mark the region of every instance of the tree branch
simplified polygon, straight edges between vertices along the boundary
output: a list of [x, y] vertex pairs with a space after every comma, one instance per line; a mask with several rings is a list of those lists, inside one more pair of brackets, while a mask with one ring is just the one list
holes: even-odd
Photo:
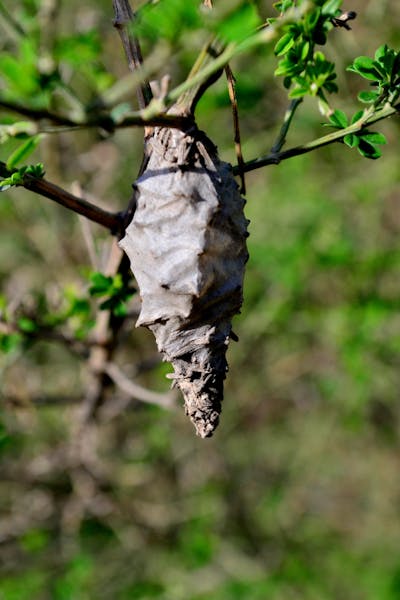
[[244, 172], [248, 172], [266, 166], [273, 164], [278, 164], [283, 160], [307, 153], [322, 147], [333, 143], [342, 141], [345, 136], [349, 134], [356, 134], [372, 124], [384, 119], [388, 118], [399, 113], [400, 109], [400, 104], [393, 106], [387, 106], [379, 110], [365, 120], [361, 119], [352, 125], [316, 139], [304, 145], [295, 147], [279, 152], [272, 152], [265, 156], [247, 162], [240, 168], [237, 164], [233, 168], [233, 173], [238, 176], [241, 168]]
[[37, 121], [46, 119], [57, 124], [74, 127], [80, 124], [75, 121], [61, 115], [52, 112], [46, 109], [34, 109], [15, 102], [8, 101], [0, 98], [0, 107], [24, 116], [33, 121]]
[[162, 393], [155, 392], [141, 386], [128, 378], [115, 363], [109, 363], [104, 366], [104, 370], [113, 382], [123, 391], [135, 399], [145, 403], [155, 404], [163, 408], [168, 409], [173, 408], [176, 395], [174, 392]]
[[18, 333], [22, 336], [34, 342], [41, 341], [56, 342], [61, 344], [70, 350], [72, 353], [84, 358], [88, 356], [90, 348], [93, 343], [89, 340], [79, 340], [54, 328], [40, 324], [37, 320], [29, 315], [25, 315], [36, 324], [36, 328], [34, 331], [30, 332], [25, 331], [19, 327], [17, 322], [13, 322], [5, 321], [0, 315], [0, 334], [4, 334], [8, 335], [14, 333]]
[[[33, 121], [48, 120], [60, 126], [58, 127], [37, 127], [34, 132], [30, 127], [28, 134], [33, 135], [40, 133], [57, 133], [69, 130], [76, 130], [88, 128], [101, 128], [112, 133], [115, 129], [134, 126], [161, 126], [184, 129], [190, 124], [190, 118], [185, 116], [179, 115], [166, 114], [162, 105], [158, 105], [160, 110], [154, 110], [155, 104], [152, 111], [135, 111], [127, 113], [120, 118], [113, 118], [111, 113], [105, 112], [100, 115], [96, 115], [86, 121], [78, 121], [50, 111], [46, 109], [35, 109], [12, 102], [7, 101], [0, 98], [0, 106], [8, 110], [22, 115]], [[7, 125], [10, 129], [13, 125]], [[18, 133], [22, 132], [19, 128]]]
[[286, 137], [289, 129], [296, 110], [302, 102], [303, 98], [291, 100], [289, 107], [285, 113], [283, 122], [278, 136], [271, 149], [271, 153], [274, 154], [280, 152], [286, 141]]
[[[128, 67], [131, 72], [140, 71], [143, 61], [140, 46], [138, 41], [134, 36], [129, 33], [127, 26], [134, 18], [134, 14], [129, 4], [128, 0], [113, 0], [115, 18], [113, 23], [119, 34], [123, 45], [128, 62]], [[142, 82], [140, 86], [137, 90], [139, 108], [143, 109], [152, 101], [152, 92], [148, 82]]]
[[[114, 234], [119, 234], [123, 228], [124, 219], [123, 214], [119, 212], [113, 213], [105, 210], [85, 200], [74, 195], [60, 187], [44, 179], [42, 179], [25, 176], [24, 179], [23, 187], [28, 190], [50, 199], [74, 212], [84, 216], [90, 220], [109, 229]], [[8, 177], [10, 173], [7, 169], [5, 163], [0, 162], [0, 174], [3, 172]]]
[[[273, 24], [256, 32], [247, 38], [239, 42], [231, 42], [224, 47], [218, 54], [211, 63], [206, 62], [205, 66], [201, 68], [194, 74], [190, 74], [186, 80], [168, 93], [164, 101], [166, 107], [170, 106], [189, 90], [194, 87], [198, 86], [209, 80], [211, 76], [221, 70], [236, 56], [253, 48], [273, 42], [280, 34], [284, 26], [290, 23], [295, 22], [310, 10], [312, 3], [305, 1], [300, 7], [288, 10], [286, 14]], [[154, 99], [147, 108], [146, 111], [149, 115], [154, 102]]]

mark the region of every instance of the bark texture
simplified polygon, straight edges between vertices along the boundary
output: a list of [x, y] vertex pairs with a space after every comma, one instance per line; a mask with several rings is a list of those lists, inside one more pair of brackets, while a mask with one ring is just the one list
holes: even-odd
[[156, 128], [149, 142], [149, 159], [146, 169], [135, 184], [137, 203], [135, 214], [120, 244], [130, 259], [132, 270], [139, 286], [142, 303], [141, 312], [137, 324], [148, 327], [154, 333], [158, 348], [164, 359], [172, 363], [174, 371], [170, 376], [183, 394], [186, 412], [194, 424], [197, 434], [204, 438], [212, 435], [218, 423], [223, 395], [223, 383], [228, 368], [225, 356], [231, 333], [231, 318], [241, 309], [244, 271], [248, 255], [246, 247], [247, 223], [243, 213], [245, 201], [240, 195], [229, 164], [219, 160], [216, 146], [194, 125], [186, 133], [176, 129]]

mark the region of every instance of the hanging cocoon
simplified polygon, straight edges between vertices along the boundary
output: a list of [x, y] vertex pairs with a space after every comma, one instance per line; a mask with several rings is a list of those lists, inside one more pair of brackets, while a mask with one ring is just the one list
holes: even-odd
[[240, 195], [230, 164], [220, 161], [214, 144], [194, 124], [187, 132], [169, 128], [156, 128], [148, 143], [149, 159], [146, 168], [134, 185], [136, 197], [136, 210], [120, 244], [131, 261], [131, 267], [139, 288], [142, 304], [137, 326], [146, 326], [152, 331], [164, 360], [172, 363], [174, 370], [169, 376], [183, 394], [186, 412], [194, 424], [197, 434], [204, 438], [212, 435], [218, 423], [223, 395], [223, 383], [227, 370], [226, 351], [231, 335], [231, 322], [233, 315], [239, 312], [242, 302], [244, 269], [248, 256], [246, 247], [247, 221], [243, 214], [244, 200]]

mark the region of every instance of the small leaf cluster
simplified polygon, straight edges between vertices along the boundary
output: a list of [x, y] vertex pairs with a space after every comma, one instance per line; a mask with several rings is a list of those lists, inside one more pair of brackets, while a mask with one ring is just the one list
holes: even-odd
[[73, 108], [77, 106], [77, 100], [73, 86], [65, 75], [65, 66], [72, 67], [75, 73], [79, 74], [87, 87], [88, 95], [95, 94], [109, 86], [114, 80], [101, 63], [102, 44], [101, 35], [96, 29], [76, 33], [69, 36], [58, 36], [52, 48], [43, 49], [41, 39], [41, 23], [37, 16], [37, 8], [26, 3], [20, 8], [19, 19], [19, 26], [10, 37], [10, 44], [0, 54], [0, 90], [5, 93], [7, 99], [22, 101], [33, 107], [48, 107], [55, 93]]
[[[325, 100], [324, 92], [332, 93], [337, 91], [335, 67], [333, 63], [329, 61], [321, 51], [315, 51], [315, 45], [325, 45], [328, 32], [333, 28], [332, 20], [340, 11], [341, 0], [330, 0], [326, 2], [315, 0], [313, 8], [306, 13], [300, 21], [286, 25], [284, 33], [278, 41], [275, 47], [276, 56], [282, 57], [275, 72], [275, 76], [284, 76], [284, 85], [287, 89], [292, 88], [289, 93], [289, 98], [301, 98], [308, 95]], [[292, 1], [276, 2], [275, 7], [283, 13], [296, 4]]]
[[374, 59], [363, 55], [356, 58], [347, 70], [356, 73], [365, 79], [370, 81], [373, 89], [360, 92], [358, 96], [359, 100], [365, 103], [371, 103], [377, 108], [388, 102], [393, 105], [396, 103], [400, 96], [400, 53], [392, 49], [385, 44], [379, 47], [375, 53]]
[[93, 297], [105, 298], [98, 307], [102, 310], [110, 310], [116, 317], [124, 317], [127, 313], [127, 301], [132, 297], [136, 290], [128, 283], [128, 285], [119, 273], [113, 276], [107, 276], [99, 272], [92, 272], [89, 277], [91, 284], [89, 288], [89, 294]]
[[0, 176], [0, 192], [4, 192], [11, 187], [16, 186], [22, 186], [27, 177], [32, 178], [39, 179], [44, 177], [45, 172], [44, 167], [42, 163], [38, 163], [32, 165], [24, 166], [20, 168], [13, 171], [9, 176], [5, 177]]
[[10, 313], [5, 296], [0, 295], [0, 322], [6, 326], [4, 330], [0, 330], [0, 352], [11, 354], [28, 347], [40, 339], [52, 339], [67, 340], [72, 343], [86, 341], [95, 324], [95, 307], [92, 298], [101, 298], [100, 310], [110, 310], [116, 318], [124, 318], [127, 314], [127, 302], [135, 292], [130, 280], [125, 281], [119, 273], [114, 276], [107, 276], [99, 272], [89, 272], [87, 276], [89, 283], [89, 289], [84, 292], [71, 285], [61, 290], [59, 299], [55, 302], [47, 297], [46, 293], [41, 291], [34, 294], [29, 298], [26, 304], [20, 306], [16, 312]]
[[[359, 132], [346, 134], [343, 138], [345, 144], [352, 148], [357, 148], [360, 154], [365, 157], [371, 159], [376, 159], [383, 155], [378, 147], [380, 145], [386, 144], [386, 139], [384, 135], [378, 132], [373, 132], [367, 129], [363, 129]], [[335, 110], [329, 117], [331, 125], [336, 129], [344, 129], [359, 122], [365, 115], [364, 111], [359, 111], [354, 114], [350, 120], [348, 118], [344, 112], [340, 110]]]
[[30, 347], [36, 341], [43, 339], [68, 339], [72, 341], [80, 341], [86, 339], [95, 322], [91, 303], [87, 298], [82, 297], [73, 287], [63, 289], [60, 305], [56, 306], [49, 300], [44, 292], [35, 293], [29, 300], [28, 305], [21, 305], [15, 313], [10, 314], [8, 309], [7, 302], [4, 296], [0, 296], [0, 321], [7, 326], [9, 331], [0, 331], [0, 351], [7, 354], [14, 353], [21, 349]]

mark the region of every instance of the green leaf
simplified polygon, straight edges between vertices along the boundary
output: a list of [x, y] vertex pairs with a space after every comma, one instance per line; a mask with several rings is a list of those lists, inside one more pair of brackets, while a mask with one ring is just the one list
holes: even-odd
[[387, 144], [387, 142], [386, 138], [382, 133], [376, 132], [366, 132], [368, 133], [363, 133], [360, 137], [368, 142], [372, 144], [383, 144], [381, 145]]
[[361, 111], [357, 111], [352, 117], [351, 120], [351, 124], [353, 124], [360, 120], [363, 116], [364, 114], [364, 110], [359, 110]]
[[89, 294], [92, 296], [101, 296], [109, 293], [112, 288], [113, 282], [113, 278], [110, 276], [106, 276], [99, 272], [95, 272], [90, 274], [90, 281], [92, 285], [89, 288]]
[[221, 36], [223, 38], [228, 41], [239, 41], [248, 37], [260, 24], [260, 19], [256, 7], [249, 3], [246, 3], [226, 17], [218, 24], [217, 31]]
[[82, 62], [88, 62], [96, 60], [99, 56], [101, 52], [101, 42], [98, 31], [86, 31], [86, 32], [64, 37], [61, 36], [56, 40], [54, 52], [55, 58], [65, 61], [77, 67], [79, 67]]
[[7, 354], [17, 351], [22, 341], [22, 337], [20, 333], [4, 334], [0, 334], [0, 352]]
[[6, 163], [7, 169], [12, 170], [19, 163], [26, 159], [36, 148], [40, 142], [43, 136], [40, 134], [30, 138], [25, 142], [18, 147], [9, 157]]
[[366, 103], [371, 103], [376, 101], [379, 96], [379, 92], [377, 91], [362, 91], [358, 94], [358, 98], [361, 102]]
[[309, 41], [305, 41], [302, 46], [301, 49], [301, 54], [300, 56], [303, 61], [307, 59], [310, 49], [310, 43]]
[[22, 332], [30, 334], [30, 333], [34, 333], [38, 328], [37, 324], [31, 319], [27, 317], [23, 317], [19, 318], [17, 323], [19, 328]]
[[322, 8], [322, 14], [325, 15], [336, 16], [341, 6], [342, 2], [342, 0], [327, 0], [329, 1], [325, 2]]
[[44, 166], [43, 163], [37, 163], [33, 165], [30, 165], [26, 168], [25, 175], [29, 175], [36, 178], [43, 178], [45, 174]]
[[349, 134], [345, 136], [344, 136], [343, 140], [345, 144], [352, 148], [355, 147], [357, 147], [359, 144], [359, 137], [355, 134]]
[[348, 121], [347, 117], [343, 111], [339, 110], [335, 110], [329, 117], [330, 122], [336, 127], [342, 129], [348, 126]]
[[312, 11], [306, 15], [305, 20], [305, 27], [306, 27], [308, 31], [312, 31], [316, 26], [320, 17], [321, 12], [319, 8], [315, 9], [317, 10]]
[[347, 70], [355, 72], [362, 76], [363, 78], [374, 81], [381, 81], [382, 77], [381, 73], [377, 70], [375, 60], [365, 56], [361, 56], [356, 58], [353, 62], [353, 64], [348, 67]]
[[277, 56], [280, 56], [286, 53], [293, 45], [295, 41], [293, 33], [289, 32], [284, 35], [280, 38], [275, 46], [274, 51]]
[[309, 92], [309, 88], [307, 87], [296, 87], [288, 93], [288, 97], [293, 99], [296, 98], [300, 98], [306, 96]]
[[375, 55], [375, 60], [379, 61], [382, 58], [387, 54], [388, 47], [386, 44], [381, 46], [376, 50]]
[[372, 144], [371, 144], [363, 139], [360, 139], [358, 147], [358, 150], [362, 156], [373, 160], [378, 159], [382, 155], [381, 151]]

